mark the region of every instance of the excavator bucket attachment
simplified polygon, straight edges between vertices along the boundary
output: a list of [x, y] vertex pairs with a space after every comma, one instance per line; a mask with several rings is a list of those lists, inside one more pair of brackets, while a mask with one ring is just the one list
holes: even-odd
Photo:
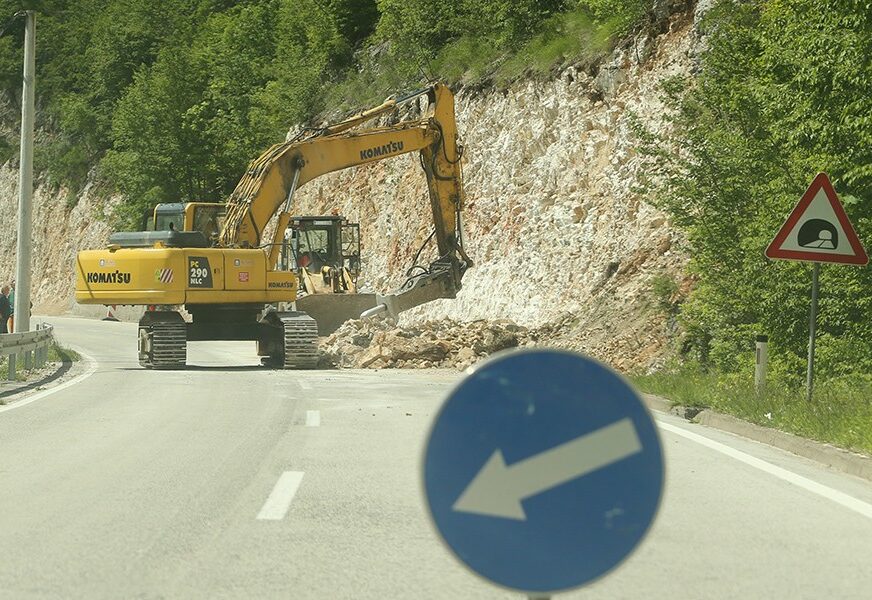
[[317, 321], [319, 337], [329, 335], [338, 329], [346, 320], [359, 319], [364, 311], [374, 308], [377, 304], [377, 294], [312, 294], [296, 300], [297, 309], [306, 313]]

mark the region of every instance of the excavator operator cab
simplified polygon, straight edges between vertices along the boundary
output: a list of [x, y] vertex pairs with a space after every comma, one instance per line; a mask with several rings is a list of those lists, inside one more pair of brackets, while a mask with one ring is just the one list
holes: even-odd
[[110, 245], [127, 248], [141, 248], [154, 246], [204, 248], [215, 246], [225, 218], [226, 208], [225, 204], [194, 202], [196, 203], [172, 203], [158, 204], [154, 209], [143, 214], [142, 230], [133, 232], [118, 232], [110, 235]]
[[282, 253], [281, 264], [282, 269], [299, 271], [304, 268], [312, 275], [319, 274], [326, 266], [339, 270], [346, 269], [352, 278], [356, 280], [360, 270], [360, 250], [359, 223], [349, 223], [343, 216], [321, 216], [292, 217], [285, 235], [285, 242]]
[[152, 226], [148, 228], [154, 231], [165, 231], [200, 232], [212, 246], [223, 226], [226, 212], [226, 205], [217, 203], [190, 202], [192, 203], [173, 203], [159, 204], [154, 208]]

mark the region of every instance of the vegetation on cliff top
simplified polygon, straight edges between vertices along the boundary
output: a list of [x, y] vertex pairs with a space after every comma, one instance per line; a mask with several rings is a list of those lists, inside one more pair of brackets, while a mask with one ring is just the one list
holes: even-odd
[[[21, 8], [37, 8], [37, 78], [39, 125], [47, 134], [38, 146], [37, 168], [75, 190], [97, 164], [99, 177], [127, 196], [131, 226], [142, 208], [169, 201], [220, 201], [229, 195], [247, 163], [270, 145], [283, 140], [290, 125], [308, 120], [323, 109], [354, 108], [436, 77], [455, 81], [467, 77], [511, 78], [526, 70], [525, 62], [511, 58], [534, 48], [539, 70], [604, 45], [607, 37], [639, 17], [647, 3], [640, 0], [459, 0], [435, 3], [428, 0], [57, 0], [30, 1], [0, 0], [0, 16], [9, 19], [0, 42], [0, 87], [14, 106], [20, 98], [22, 25], [11, 16]], [[18, 138], [14, 131], [0, 142], [1, 158], [14, 158]], [[568, 32], [577, 38], [574, 44], [562, 43]]]

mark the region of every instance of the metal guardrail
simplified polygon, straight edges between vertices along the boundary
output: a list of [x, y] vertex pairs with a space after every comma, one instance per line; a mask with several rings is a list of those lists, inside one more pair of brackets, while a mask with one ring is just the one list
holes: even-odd
[[39, 368], [44, 365], [48, 358], [48, 350], [53, 338], [53, 326], [45, 324], [36, 324], [37, 329], [33, 331], [7, 334], [0, 334], [0, 356], [8, 356], [9, 365], [8, 374], [8, 379], [13, 382], [16, 378], [16, 370], [17, 356], [23, 354], [24, 369], [29, 369], [34, 365]]

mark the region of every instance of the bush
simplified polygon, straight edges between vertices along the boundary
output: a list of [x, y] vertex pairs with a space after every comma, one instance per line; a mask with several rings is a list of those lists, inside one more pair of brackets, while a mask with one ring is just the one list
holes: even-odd
[[[663, 87], [674, 134], [661, 137], [640, 130], [640, 142], [649, 159], [650, 200], [670, 213], [675, 223], [686, 231], [692, 257], [691, 270], [698, 282], [680, 317], [688, 331], [686, 352], [723, 371], [734, 371], [744, 364], [748, 341], [757, 333], [769, 334], [773, 358], [801, 376], [807, 350], [811, 273], [809, 264], [767, 260], [762, 253], [817, 172], [828, 172], [861, 239], [872, 240], [872, 203], [855, 200], [872, 196], [872, 63], [864, 59], [872, 54], [872, 13], [865, 2], [828, 3], [815, 0], [788, 2], [719, 2], [704, 24], [709, 51], [703, 56], [699, 77], [674, 78]], [[820, 338], [819, 372], [822, 378], [869, 370], [872, 359], [872, 337], [868, 316], [872, 310], [872, 269], [825, 265], [821, 270], [818, 327]]]

